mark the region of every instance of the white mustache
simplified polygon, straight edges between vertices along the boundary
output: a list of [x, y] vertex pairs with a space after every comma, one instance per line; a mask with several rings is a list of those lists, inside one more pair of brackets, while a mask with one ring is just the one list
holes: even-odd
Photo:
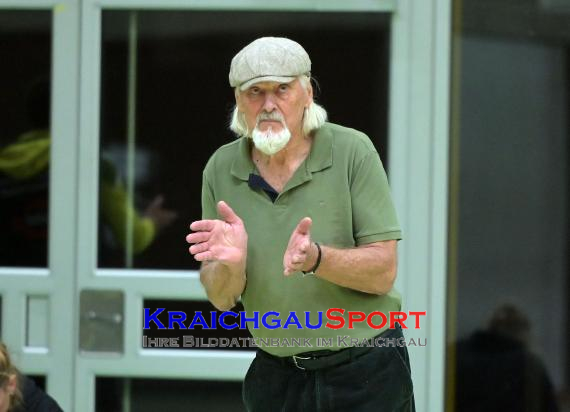
[[274, 120], [279, 121], [283, 124], [283, 119], [282, 115], [278, 112], [274, 111], [270, 112], [263, 112], [258, 116], [257, 121], [258, 125], [260, 121], [267, 120]]

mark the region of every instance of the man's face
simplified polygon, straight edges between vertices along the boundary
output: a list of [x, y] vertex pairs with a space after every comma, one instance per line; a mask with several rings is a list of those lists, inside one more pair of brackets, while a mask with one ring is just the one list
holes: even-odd
[[[266, 82], [257, 83], [236, 95], [236, 101], [238, 108], [245, 116], [246, 122], [250, 131], [256, 128], [261, 132], [265, 132], [271, 129], [275, 134], [284, 129], [283, 121], [293, 135], [302, 135], [302, 127], [303, 115], [305, 108], [309, 105], [312, 100], [312, 88], [309, 86], [306, 91], [298, 79], [288, 83]], [[277, 120], [273, 118], [275, 116], [266, 116], [267, 113], [277, 113], [283, 120]]]

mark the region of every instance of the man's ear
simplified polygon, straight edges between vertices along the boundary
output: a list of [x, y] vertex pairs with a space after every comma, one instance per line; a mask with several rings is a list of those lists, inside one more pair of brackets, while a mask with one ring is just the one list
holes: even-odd
[[310, 80], [307, 88], [308, 102], [306, 107], [308, 107], [313, 101], [313, 88], [311, 83]]

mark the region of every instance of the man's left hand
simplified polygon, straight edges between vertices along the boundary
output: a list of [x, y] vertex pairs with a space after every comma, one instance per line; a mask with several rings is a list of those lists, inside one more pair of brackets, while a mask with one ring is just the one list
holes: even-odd
[[283, 258], [284, 274], [286, 276], [299, 271], [308, 270], [314, 266], [316, 259], [316, 247], [312, 242], [310, 236], [310, 230], [312, 223], [311, 218], [305, 216], [299, 223], [291, 235], [288, 245]]

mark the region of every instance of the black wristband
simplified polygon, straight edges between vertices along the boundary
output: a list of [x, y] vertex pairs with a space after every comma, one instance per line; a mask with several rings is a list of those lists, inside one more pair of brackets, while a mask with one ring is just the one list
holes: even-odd
[[302, 271], [304, 275], [305, 274], [314, 274], [318, 268], [320, 264], [321, 260], [322, 253], [321, 248], [318, 242], [314, 242], [317, 248], [318, 252], [317, 259], [315, 265], [308, 271]]

